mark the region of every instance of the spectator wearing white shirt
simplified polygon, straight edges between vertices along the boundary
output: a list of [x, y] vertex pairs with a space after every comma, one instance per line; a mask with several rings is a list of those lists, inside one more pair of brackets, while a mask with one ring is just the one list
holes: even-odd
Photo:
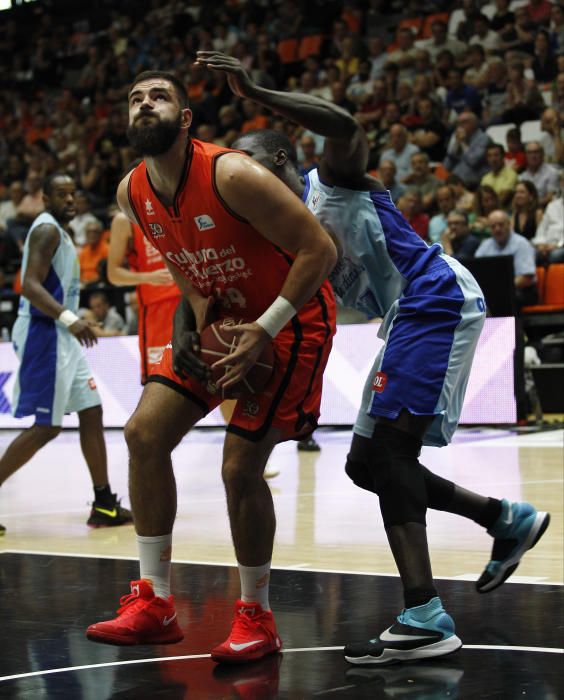
[[550, 163], [564, 164], [564, 130], [561, 126], [558, 111], [550, 107], [543, 111], [541, 118], [541, 131], [543, 132], [540, 138], [540, 142], [544, 150], [546, 161]]
[[493, 210], [488, 217], [488, 226], [491, 232], [491, 238], [483, 241], [475, 254], [475, 258], [484, 257], [512, 255], [514, 265], [514, 278], [517, 304], [520, 307], [537, 303], [538, 293], [536, 283], [536, 273], [535, 250], [529, 241], [512, 231], [509, 215], [503, 210]]
[[461, 56], [465, 53], [467, 48], [466, 44], [454, 38], [447, 35], [447, 24], [440, 20], [435, 20], [431, 25], [431, 38], [420, 40], [415, 42], [415, 47], [428, 51], [431, 56], [432, 61], [434, 62], [438, 54], [445, 49], [450, 51], [457, 58]]
[[470, 46], [475, 45], [481, 45], [487, 53], [492, 53], [501, 47], [501, 40], [499, 34], [491, 29], [491, 24], [486, 15], [479, 13], [473, 16], [473, 22], [475, 34], [471, 36], [469, 42]]
[[546, 206], [559, 187], [559, 178], [557, 170], [550, 165], [544, 162], [544, 149], [539, 141], [531, 141], [526, 144], [525, 151], [526, 161], [527, 167], [519, 177], [520, 181], [527, 180], [532, 181], [537, 190], [539, 197], [539, 202], [542, 207]]
[[537, 264], [564, 263], [564, 171], [560, 175], [560, 196], [549, 203], [546, 208], [541, 221], [537, 229], [535, 236], [531, 241], [535, 247], [537, 254]]
[[420, 150], [417, 146], [408, 141], [408, 133], [405, 127], [399, 123], [391, 125], [389, 142], [390, 147], [381, 153], [380, 163], [386, 160], [391, 160], [396, 164], [397, 178], [401, 183], [406, 178], [411, 169], [411, 159], [412, 155]]

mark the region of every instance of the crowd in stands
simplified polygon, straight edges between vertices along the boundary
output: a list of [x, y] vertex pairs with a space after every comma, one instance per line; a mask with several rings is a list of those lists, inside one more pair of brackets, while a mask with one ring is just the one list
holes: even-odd
[[145, 69], [171, 70], [186, 84], [193, 113], [192, 136], [229, 147], [241, 133], [266, 127], [285, 131], [297, 146], [302, 172], [315, 168], [323, 140], [245, 100], [234, 98], [222, 73], [208, 73], [194, 62], [197, 49], [215, 49], [235, 55], [258, 83], [267, 87], [305, 92], [330, 100], [354, 114], [364, 127], [371, 147], [369, 168], [388, 188], [394, 201], [421, 237], [459, 258], [513, 253], [517, 288], [525, 291], [526, 303], [535, 303], [535, 266], [564, 262], [564, 5], [546, 0], [481, 0], [401, 2], [394, 0], [233, 0], [222, 2], [163, 0], [99, 0], [93, 13], [90, 1], [50, 0], [2, 13], [0, 100], [0, 288], [16, 291], [22, 246], [31, 221], [42, 211], [41, 182], [45, 175], [62, 169], [75, 177], [79, 191], [76, 218], [70, 223], [79, 252], [84, 290], [104, 288], [113, 299], [104, 264], [117, 184], [134, 158], [127, 137], [127, 89], [135, 75]]

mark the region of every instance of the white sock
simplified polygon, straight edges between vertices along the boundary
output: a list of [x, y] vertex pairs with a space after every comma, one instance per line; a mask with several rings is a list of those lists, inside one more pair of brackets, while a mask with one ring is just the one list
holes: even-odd
[[250, 567], [244, 566], [238, 563], [241, 585], [241, 601], [248, 603], [255, 602], [259, 603], [264, 610], [270, 611], [269, 598], [269, 585], [271, 561], [263, 565], [255, 567]]
[[155, 595], [167, 599], [170, 595], [171, 554], [172, 546], [172, 532], [171, 534], [153, 537], [146, 537], [137, 535], [140, 563], [140, 578], [151, 581]]

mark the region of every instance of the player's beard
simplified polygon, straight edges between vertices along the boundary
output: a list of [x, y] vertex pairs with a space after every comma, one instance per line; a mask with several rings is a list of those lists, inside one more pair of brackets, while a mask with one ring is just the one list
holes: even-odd
[[129, 125], [127, 132], [128, 139], [131, 145], [140, 155], [152, 157], [161, 155], [169, 150], [177, 139], [181, 126], [181, 112], [179, 111], [177, 117], [171, 120], [165, 120], [155, 117], [155, 123], [149, 123], [145, 124], [135, 123]]

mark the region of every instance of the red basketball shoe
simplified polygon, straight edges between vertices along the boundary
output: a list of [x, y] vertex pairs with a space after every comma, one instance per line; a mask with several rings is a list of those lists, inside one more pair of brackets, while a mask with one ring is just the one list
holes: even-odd
[[146, 580], [131, 581], [131, 594], [121, 597], [120, 602], [121, 607], [117, 610], [118, 615], [115, 619], [96, 623], [87, 628], [86, 637], [92, 641], [117, 645], [160, 644], [176, 643], [183, 639], [183, 634], [178, 624], [172, 595], [168, 600], [155, 596], [151, 583]]
[[272, 611], [264, 611], [259, 603], [248, 603], [238, 600], [235, 605], [235, 609], [231, 632], [226, 641], [212, 650], [211, 657], [215, 662], [240, 663], [254, 661], [270, 654], [279, 652], [282, 647], [282, 643], [278, 635]]

